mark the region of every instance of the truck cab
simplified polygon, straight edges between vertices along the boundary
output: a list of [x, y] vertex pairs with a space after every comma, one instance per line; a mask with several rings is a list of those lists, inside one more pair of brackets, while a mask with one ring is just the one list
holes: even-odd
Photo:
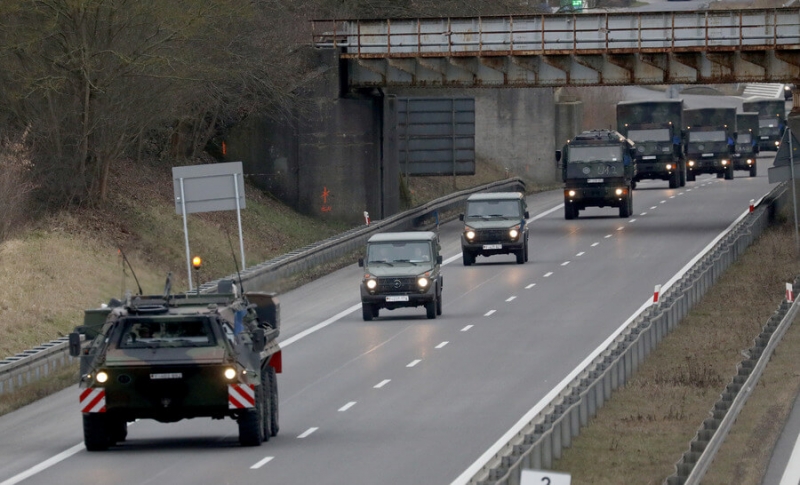
[[718, 178], [724, 178], [731, 181], [734, 177], [734, 170], [732, 158], [735, 151], [736, 129], [736, 108], [701, 108], [684, 110], [684, 120], [687, 125], [686, 157], [687, 161], [687, 181], [695, 181], [697, 175], [705, 173], [716, 174]]
[[734, 170], [744, 170], [748, 171], [750, 177], [757, 177], [757, 156], [759, 152], [759, 124], [758, 113], [752, 113], [741, 113], [737, 114], [737, 137], [735, 147], [735, 152], [732, 156]]

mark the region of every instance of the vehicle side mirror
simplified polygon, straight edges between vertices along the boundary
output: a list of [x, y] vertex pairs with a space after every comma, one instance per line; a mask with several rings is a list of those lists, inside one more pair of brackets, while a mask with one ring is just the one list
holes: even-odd
[[359, 258], [358, 261], [358, 265], [359, 267], [363, 267], [364, 265], [364, 258]]
[[738, 132], [734, 132], [733, 135], [733, 139], [736, 140], [737, 140], [738, 136]]
[[525, 219], [529, 219], [530, 217], [529, 212], [526, 210], [524, 213], [524, 215]]
[[555, 155], [555, 157], [556, 163], [560, 162], [562, 157], [562, 151], [560, 150], [556, 150]]
[[266, 336], [265, 332], [263, 328], [258, 328], [252, 332], [252, 341], [253, 351], [259, 353], [265, 349], [266, 345]]
[[460, 221], [464, 221], [464, 214], [462, 213], [460, 214], [459, 215], [459, 219]]
[[437, 264], [441, 265], [443, 262], [443, 257], [440, 255], [438, 255], [436, 259]]
[[78, 357], [81, 352], [81, 339], [80, 334], [76, 332], [71, 332], [68, 337], [69, 347], [69, 352], [70, 356], [74, 357]]

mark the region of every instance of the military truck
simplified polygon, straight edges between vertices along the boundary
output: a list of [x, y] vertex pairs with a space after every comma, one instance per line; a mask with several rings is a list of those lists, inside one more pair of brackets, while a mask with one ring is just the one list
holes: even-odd
[[459, 215], [460, 220], [466, 222], [461, 237], [462, 260], [465, 267], [475, 263], [477, 256], [487, 257], [502, 254], [515, 254], [517, 264], [523, 264], [528, 261], [528, 227], [526, 221], [529, 216], [524, 194], [517, 192], [501, 192], [497, 193], [482, 193], [470, 195], [466, 202], [466, 212]]
[[759, 124], [758, 113], [739, 113], [737, 116], [737, 137], [735, 147], [735, 152], [732, 157], [734, 170], [748, 170], [750, 177], [757, 177], [757, 156], [759, 152]]
[[[240, 286], [227, 279], [219, 282], [217, 294], [171, 294], [171, 279], [167, 279], [164, 294], [127, 296], [123, 301], [113, 299], [101, 308], [85, 310], [83, 324], [69, 335], [70, 354], [80, 358], [79, 398], [83, 421], [84, 444], [88, 451], [101, 451], [126, 440], [128, 423], [143, 418], [166, 423], [200, 417], [216, 419], [233, 418], [238, 422], [239, 441], [242, 446], [257, 446], [279, 432], [279, 406], [276, 374], [281, 372], [281, 352], [276, 340], [280, 325], [279, 301], [274, 294], [261, 292], [239, 293]], [[82, 346], [82, 333], [90, 343]]]
[[582, 132], [566, 144], [561, 151], [556, 151], [556, 162], [561, 162], [562, 178], [565, 184], [564, 197], [565, 219], [569, 220], [578, 217], [579, 211], [589, 207], [619, 207], [619, 217], [628, 217], [632, 214], [633, 204], [632, 184], [636, 176], [636, 165], [632, 162], [636, 144], [615, 130], [594, 130]]
[[442, 299], [443, 277], [440, 270], [442, 262], [438, 235], [429, 231], [422, 232], [397, 232], [376, 234], [367, 239], [366, 256], [358, 259], [359, 266], [365, 268], [360, 287], [363, 320], [368, 321], [378, 317], [381, 309], [393, 310], [399, 308], [424, 306], [427, 318], [433, 319], [442, 314]]
[[702, 108], [684, 110], [684, 121], [687, 126], [686, 156], [687, 160], [687, 181], [695, 181], [698, 174], [709, 173], [717, 174], [717, 178], [734, 179], [734, 172], [732, 158], [736, 136], [736, 108]]
[[652, 179], [669, 181], [669, 188], [677, 188], [686, 185], [686, 169], [683, 145], [683, 100], [660, 100], [658, 101], [625, 101], [617, 104], [617, 131], [635, 143], [636, 147], [634, 162], [636, 166], [636, 174], [633, 180], [633, 188], [639, 180]]
[[742, 112], [754, 112], [758, 113], [759, 119], [759, 136], [758, 138], [760, 150], [773, 151], [777, 151], [786, 125], [786, 115], [785, 100], [777, 99], [758, 99], [742, 103]]

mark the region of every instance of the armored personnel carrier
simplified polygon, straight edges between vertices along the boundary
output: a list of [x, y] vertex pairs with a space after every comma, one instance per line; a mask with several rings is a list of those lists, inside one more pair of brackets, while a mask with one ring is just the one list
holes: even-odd
[[[85, 310], [84, 323], [69, 335], [70, 354], [80, 358], [80, 408], [82, 413], [85, 448], [90, 451], [99, 451], [124, 441], [127, 436], [127, 424], [138, 419], [151, 419], [165, 423], [200, 417], [216, 419], [233, 418], [238, 422], [240, 444], [244, 446], [257, 446], [278, 433], [278, 394], [276, 374], [281, 372], [281, 352], [276, 340], [280, 325], [279, 301], [274, 294], [259, 292], [240, 293], [233, 281], [223, 280], [214, 294], [170, 294], [171, 283], [169, 277], [163, 295], [132, 295], [121, 301], [114, 299], [100, 308]], [[81, 333], [91, 342], [84, 347]]]

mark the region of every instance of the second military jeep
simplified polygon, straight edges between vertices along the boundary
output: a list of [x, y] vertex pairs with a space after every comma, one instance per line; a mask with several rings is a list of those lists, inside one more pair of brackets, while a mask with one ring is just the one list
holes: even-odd
[[472, 265], [478, 255], [486, 257], [499, 254], [515, 254], [517, 264], [524, 264], [528, 259], [528, 228], [525, 222], [529, 215], [523, 193], [518, 192], [476, 193], [467, 198], [466, 212], [460, 215], [460, 219], [466, 223], [461, 237], [462, 257], [464, 266]]
[[438, 237], [434, 232], [401, 232], [376, 234], [367, 241], [366, 258], [359, 258], [359, 266], [364, 268], [365, 272], [360, 287], [363, 320], [369, 321], [378, 316], [381, 309], [393, 310], [397, 308], [425, 306], [427, 318], [433, 319], [442, 314], [442, 296], [443, 278], [440, 271], [442, 259]]

